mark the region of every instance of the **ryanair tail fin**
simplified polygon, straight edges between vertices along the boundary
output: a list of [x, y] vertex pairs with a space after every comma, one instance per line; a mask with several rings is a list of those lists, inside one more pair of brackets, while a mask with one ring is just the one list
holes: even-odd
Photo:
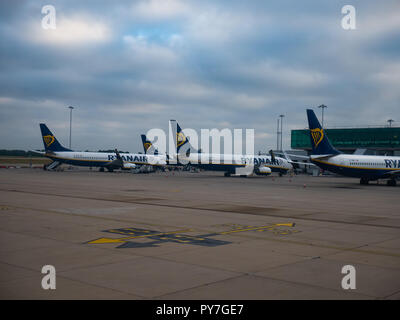
[[176, 123], [177, 125], [177, 141], [176, 139], [177, 147], [177, 152], [179, 155], [179, 151], [182, 146], [189, 142], [189, 139], [186, 137], [178, 123]]
[[[146, 135], [142, 134], [141, 137], [144, 150], [144, 153], [147, 154], [148, 150], [153, 146], [151, 142], [147, 139]], [[154, 150], [154, 155], [158, 155], [158, 150], [156, 150], [158, 149]]]
[[71, 150], [66, 148], [61, 145], [53, 134], [46, 125], [47, 124], [41, 123], [40, 128], [44, 145], [45, 149], [46, 152], [50, 151], [54, 152], [61, 151], [73, 151]]
[[[179, 125], [176, 120], [170, 120], [170, 123], [174, 131], [175, 129], [176, 128], [176, 135], [175, 142], [176, 152], [178, 155], [180, 150], [187, 142], [188, 144], [189, 140], [185, 135], [183, 132], [183, 131]], [[175, 126], [176, 124], [176, 127]]]
[[329, 140], [319, 122], [313, 110], [307, 108], [307, 114], [310, 132], [310, 137], [312, 148], [312, 155], [334, 155], [342, 153], [332, 146]]

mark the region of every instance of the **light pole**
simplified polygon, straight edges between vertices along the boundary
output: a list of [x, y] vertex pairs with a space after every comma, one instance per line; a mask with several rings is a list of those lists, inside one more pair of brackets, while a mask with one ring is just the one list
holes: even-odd
[[317, 107], [322, 109], [322, 128], [324, 128], [324, 109], [328, 107], [327, 106], [322, 104], [323, 105], [321, 105]]
[[280, 136], [280, 151], [283, 151], [283, 117], [285, 117], [282, 113], [279, 117], [281, 118], [281, 122], [280, 129], [281, 129]]
[[69, 143], [69, 147], [71, 150], [71, 140], [72, 124], [72, 110], [75, 108], [71, 106], [67, 107], [70, 109], [70, 128]]
[[392, 119], [387, 120], [388, 124], [389, 122], [389, 127], [391, 127], [393, 122], [395, 121]]
[[279, 148], [279, 133], [280, 135], [279, 128], [279, 117], [277, 120], [277, 145], [276, 149], [278, 152]]

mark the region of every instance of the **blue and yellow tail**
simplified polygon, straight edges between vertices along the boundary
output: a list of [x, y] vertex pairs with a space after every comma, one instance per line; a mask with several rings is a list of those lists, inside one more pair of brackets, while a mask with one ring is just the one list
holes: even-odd
[[[170, 120], [170, 129], [172, 130], [172, 134], [176, 136], [175, 137], [174, 145], [176, 149], [176, 154], [179, 154], [182, 147], [189, 142], [188, 136], [187, 138], [183, 132], [183, 131], [179, 125], [176, 120]], [[173, 136], [170, 138], [174, 138]]]
[[186, 137], [178, 123], [176, 123], [177, 125], [177, 131], [176, 140], [177, 152], [179, 155], [179, 152], [182, 146], [189, 142], [189, 139]]
[[[144, 153], [147, 154], [148, 150], [153, 146], [151, 142], [147, 139], [146, 135], [142, 134], [141, 137], [144, 150]], [[154, 151], [154, 155], [158, 155], [158, 151], [157, 149]]]
[[40, 126], [43, 141], [46, 153], [48, 151], [54, 152], [61, 151], [73, 151], [71, 150], [66, 148], [61, 145], [46, 125], [46, 124], [41, 123]]
[[324, 130], [321, 126], [313, 110], [307, 108], [307, 114], [310, 132], [310, 137], [312, 148], [312, 155], [331, 155], [340, 154], [340, 152], [332, 146], [328, 138], [324, 132]]

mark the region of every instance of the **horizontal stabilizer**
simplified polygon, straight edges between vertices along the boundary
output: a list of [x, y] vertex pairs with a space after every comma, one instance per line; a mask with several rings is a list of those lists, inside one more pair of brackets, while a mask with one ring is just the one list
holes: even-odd
[[312, 155], [311, 154], [310, 159], [327, 159], [335, 156], [338, 154], [323, 154], [321, 155]]
[[29, 150], [29, 152], [37, 153], [38, 154], [44, 155], [47, 153], [43, 151], [31, 150]]

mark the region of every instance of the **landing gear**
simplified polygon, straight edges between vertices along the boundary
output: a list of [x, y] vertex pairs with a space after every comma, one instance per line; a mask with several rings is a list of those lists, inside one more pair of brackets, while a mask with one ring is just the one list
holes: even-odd
[[229, 172], [225, 172], [224, 175], [226, 177], [230, 177], [231, 175], [231, 173]]
[[99, 170], [99, 172], [104, 172], [104, 167], [100, 167]]
[[368, 185], [369, 184], [369, 180], [366, 178], [361, 178], [360, 180], [360, 184], [363, 185]]
[[396, 184], [397, 184], [395, 179], [391, 179], [387, 181], [387, 185], [390, 186], [396, 186]]

